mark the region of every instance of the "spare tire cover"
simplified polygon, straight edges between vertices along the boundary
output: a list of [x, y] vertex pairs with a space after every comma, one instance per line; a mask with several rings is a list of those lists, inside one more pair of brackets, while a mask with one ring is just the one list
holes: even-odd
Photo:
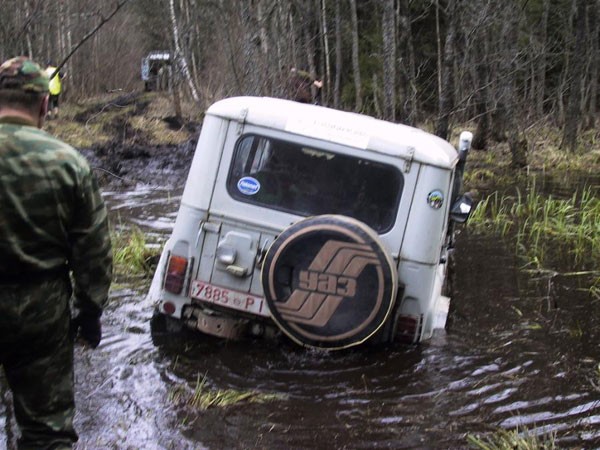
[[275, 323], [293, 340], [303, 345], [329, 349], [345, 348], [362, 343], [375, 333], [385, 322], [395, 302], [397, 286], [397, 272], [392, 261], [376, 233], [364, 223], [348, 217], [339, 215], [324, 215], [305, 219], [294, 224], [282, 232], [267, 251], [262, 269], [261, 280], [268, 306]]

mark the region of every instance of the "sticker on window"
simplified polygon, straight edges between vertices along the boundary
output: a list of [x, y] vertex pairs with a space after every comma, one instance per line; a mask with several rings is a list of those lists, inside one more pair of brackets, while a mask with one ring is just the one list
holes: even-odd
[[237, 183], [237, 187], [240, 192], [245, 195], [253, 195], [257, 193], [260, 189], [260, 182], [256, 179], [252, 177], [247, 176], [240, 179]]

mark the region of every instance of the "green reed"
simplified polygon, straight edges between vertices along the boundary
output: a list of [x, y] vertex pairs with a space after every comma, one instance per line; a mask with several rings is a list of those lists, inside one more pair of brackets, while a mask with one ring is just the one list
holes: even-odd
[[566, 199], [561, 199], [551, 196], [545, 197], [537, 192], [534, 185], [524, 194], [517, 190], [516, 196], [501, 196], [496, 192], [479, 202], [469, 222], [469, 226], [479, 232], [493, 232], [503, 236], [514, 235], [518, 251], [530, 260], [545, 265], [556, 255], [568, 255], [573, 265], [595, 264], [600, 258], [600, 200], [594, 194], [593, 190], [588, 187]]
[[600, 301], [600, 277], [598, 277], [594, 282], [590, 288], [589, 291], [592, 296], [595, 300]]
[[255, 391], [240, 391], [231, 389], [219, 390], [210, 389], [207, 385], [206, 375], [202, 379], [198, 374], [194, 391], [190, 392], [183, 386], [179, 386], [172, 390], [169, 397], [172, 402], [179, 404], [183, 403], [196, 409], [205, 410], [211, 408], [223, 408], [244, 402], [263, 402], [272, 401], [283, 398], [282, 396], [273, 394], [266, 394]]
[[113, 248], [113, 257], [115, 273], [119, 275], [151, 275], [152, 269], [151, 260], [157, 257], [160, 253], [160, 249], [149, 246], [145, 235], [137, 227], [127, 231], [112, 231], [111, 237]]
[[483, 450], [553, 450], [559, 448], [556, 442], [555, 434], [546, 435], [540, 437], [534, 434], [530, 434], [527, 430], [523, 431], [516, 430], [500, 430], [490, 435], [482, 437], [469, 434], [466, 439], [472, 448]]

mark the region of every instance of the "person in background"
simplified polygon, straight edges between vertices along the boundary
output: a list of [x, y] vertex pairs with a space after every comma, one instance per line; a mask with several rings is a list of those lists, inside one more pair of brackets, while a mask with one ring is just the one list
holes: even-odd
[[[17, 57], [0, 64], [0, 358], [12, 396], [16, 420], [20, 431], [18, 449], [70, 449], [78, 437], [73, 426], [74, 411], [73, 352], [74, 337], [78, 335], [86, 343], [95, 348], [99, 345], [102, 336], [100, 317], [107, 300], [112, 274], [112, 254], [106, 209], [94, 176], [86, 160], [73, 148], [41, 130], [48, 108], [48, 79], [41, 67], [27, 57]], [[72, 319], [70, 303], [72, 299], [74, 312]]]
[[[53, 62], [48, 62], [47, 66], [45, 70], [46, 75], [49, 79], [49, 97], [48, 118], [57, 118], [59, 111], [59, 97], [62, 91], [62, 80], [65, 76], [65, 74], [61, 72], [56, 72], [56, 67], [51, 63]], [[53, 76], [51, 75], [56, 74]]]
[[290, 71], [288, 82], [288, 88], [290, 99], [294, 100], [301, 103], [313, 103], [318, 104], [320, 101], [320, 95], [323, 82], [314, 78], [307, 72], [293, 67]]

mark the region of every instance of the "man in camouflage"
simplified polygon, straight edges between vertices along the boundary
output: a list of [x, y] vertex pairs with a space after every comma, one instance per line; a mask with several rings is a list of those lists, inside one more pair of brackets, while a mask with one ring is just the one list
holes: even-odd
[[[40, 66], [25, 57], [16, 57], [0, 65], [0, 360], [13, 396], [15, 416], [21, 432], [18, 442], [19, 449], [68, 449], [78, 438], [73, 426], [74, 409], [73, 378], [73, 337], [77, 334], [92, 347], [97, 347], [101, 338], [100, 316], [107, 299], [112, 269], [112, 258], [106, 210], [94, 177], [87, 162], [76, 150], [41, 130], [48, 105], [48, 80]], [[70, 300], [72, 296], [75, 317], [71, 319]]]

